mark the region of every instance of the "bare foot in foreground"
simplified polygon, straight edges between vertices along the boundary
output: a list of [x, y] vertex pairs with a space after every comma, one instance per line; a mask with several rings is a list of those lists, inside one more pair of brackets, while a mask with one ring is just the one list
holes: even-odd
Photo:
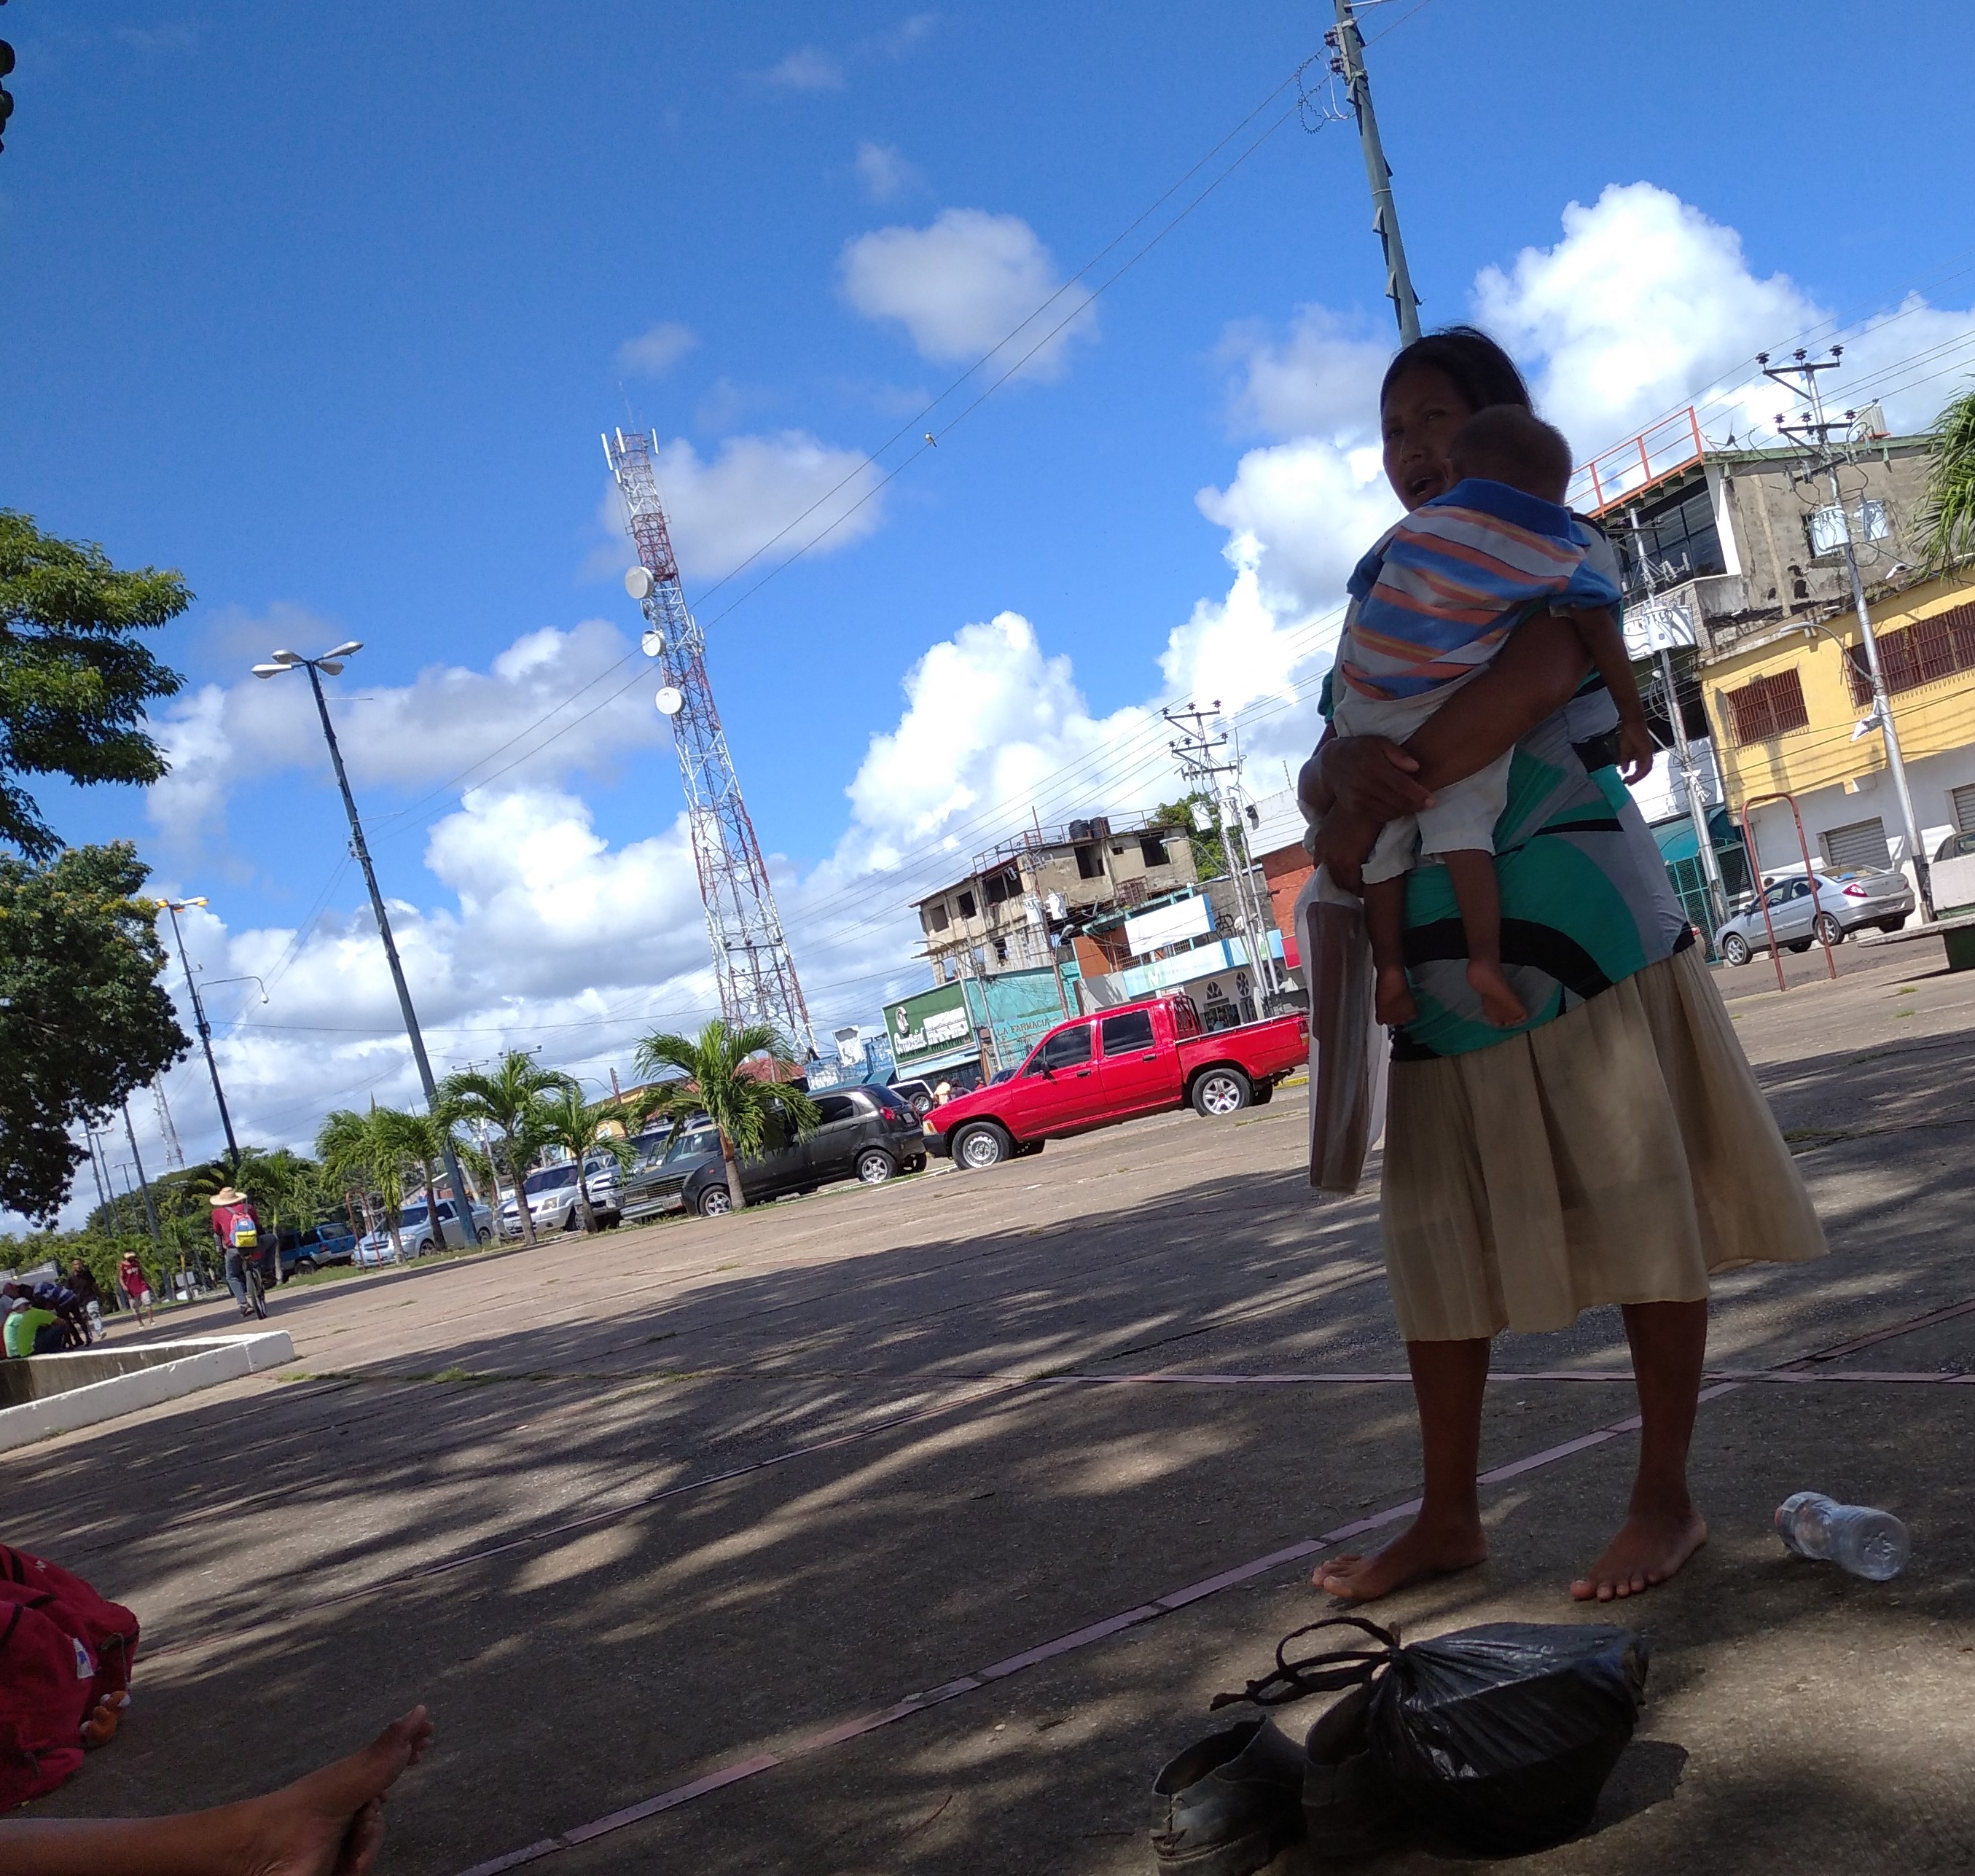
[[363, 1876], [371, 1869], [383, 1835], [383, 1808], [385, 1792], [408, 1766], [416, 1763], [431, 1740], [434, 1728], [421, 1705], [388, 1726], [370, 1745], [270, 1795], [228, 1807], [225, 1815], [239, 1847], [237, 1855], [213, 1868], [248, 1876]]
[[1359, 1602], [1376, 1600], [1415, 1580], [1473, 1568], [1487, 1559], [1488, 1543], [1479, 1522], [1430, 1526], [1417, 1520], [1380, 1552], [1369, 1556], [1349, 1553], [1325, 1561], [1313, 1572], [1313, 1585], [1334, 1595]]
[[1379, 968], [1375, 977], [1375, 1017], [1381, 1026], [1392, 1027], [1412, 1022], [1418, 1014], [1417, 1006], [1403, 965]]
[[1470, 986], [1480, 997], [1486, 1019], [1495, 1027], [1511, 1027], [1528, 1021], [1528, 1011], [1510, 986], [1499, 965], [1471, 960], [1465, 973]]
[[1572, 1582], [1569, 1593], [1576, 1600], [1609, 1602], [1640, 1594], [1671, 1579], [1707, 1540], [1706, 1523], [1690, 1505], [1682, 1512], [1668, 1514], [1635, 1512], [1627, 1520], [1586, 1576]]

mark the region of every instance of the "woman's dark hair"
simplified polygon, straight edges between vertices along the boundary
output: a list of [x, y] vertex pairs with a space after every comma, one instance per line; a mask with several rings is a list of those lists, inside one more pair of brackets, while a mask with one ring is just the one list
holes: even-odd
[[1425, 336], [1402, 349], [1392, 360], [1382, 383], [1379, 400], [1382, 409], [1394, 383], [1403, 373], [1417, 366], [1430, 366], [1442, 372], [1451, 379], [1474, 412], [1497, 405], [1513, 405], [1526, 410], [1533, 409], [1530, 394], [1516, 365], [1499, 344], [1476, 327], [1456, 325]]

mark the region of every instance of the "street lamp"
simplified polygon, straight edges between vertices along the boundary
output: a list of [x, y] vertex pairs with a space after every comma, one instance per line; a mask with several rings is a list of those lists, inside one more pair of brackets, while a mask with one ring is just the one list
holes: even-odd
[[[305, 658], [291, 650], [275, 650], [269, 662], [252, 666], [253, 675], [267, 680], [298, 668], [307, 671], [350, 825], [352, 849], [362, 868], [416, 1064], [429, 1110], [437, 1112], [437, 1090], [384, 902], [379, 888], [321, 684], [320, 673], [340, 675], [348, 658], [363, 649], [361, 641], [347, 641], [316, 658]], [[442, 1129], [445, 1139], [442, 1155], [465, 1240], [471, 1240], [471, 1219], [467, 1191], [448, 1130]], [[428, 1194], [433, 1204], [435, 1234], [442, 1245], [443, 1230], [435, 1195]]]
[[191, 998], [197, 1033], [207, 1062], [228, 1151], [230, 1173], [237, 1178], [240, 1166], [240, 1156], [212, 1045], [210, 1030], [194, 975], [191, 971], [178, 915], [180, 912], [194, 906], [205, 908], [209, 901], [202, 896], [176, 901], [167, 900], [163, 902], [169, 915], [174, 936]]

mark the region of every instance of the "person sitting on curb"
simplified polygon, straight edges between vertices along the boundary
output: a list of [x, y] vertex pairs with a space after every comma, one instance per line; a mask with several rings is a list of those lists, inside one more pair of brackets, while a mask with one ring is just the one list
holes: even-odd
[[0, 1867], [11, 1876], [368, 1876], [383, 1840], [385, 1793], [408, 1766], [418, 1762], [431, 1742], [434, 1729], [422, 1705], [389, 1725], [368, 1746], [265, 1796], [192, 1813], [153, 1818], [98, 1820], [0, 1817]]
[[67, 1332], [53, 1310], [37, 1306], [29, 1297], [16, 1296], [10, 1302], [5, 1322], [4, 1345], [7, 1358], [19, 1358], [61, 1352], [67, 1345]]

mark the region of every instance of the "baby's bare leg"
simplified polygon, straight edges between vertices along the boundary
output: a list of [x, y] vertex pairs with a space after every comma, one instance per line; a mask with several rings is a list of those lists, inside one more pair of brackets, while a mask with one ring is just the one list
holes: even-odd
[[1465, 849], [1437, 856], [1444, 863], [1461, 915], [1468, 951], [1467, 981], [1480, 998], [1487, 1020], [1499, 1027], [1511, 1027], [1527, 1021], [1528, 1013], [1503, 973], [1500, 957], [1500, 909], [1499, 886], [1493, 853]]
[[1406, 875], [1402, 874], [1387, 879], [1367, 883], [1364, 890], [1365, 916], [1375, 971], [1375, 1013], [1378, 1023], [1388, 1027], [1412, 1021], [1418, 1012], [1405, 971], [1403, 953]]

